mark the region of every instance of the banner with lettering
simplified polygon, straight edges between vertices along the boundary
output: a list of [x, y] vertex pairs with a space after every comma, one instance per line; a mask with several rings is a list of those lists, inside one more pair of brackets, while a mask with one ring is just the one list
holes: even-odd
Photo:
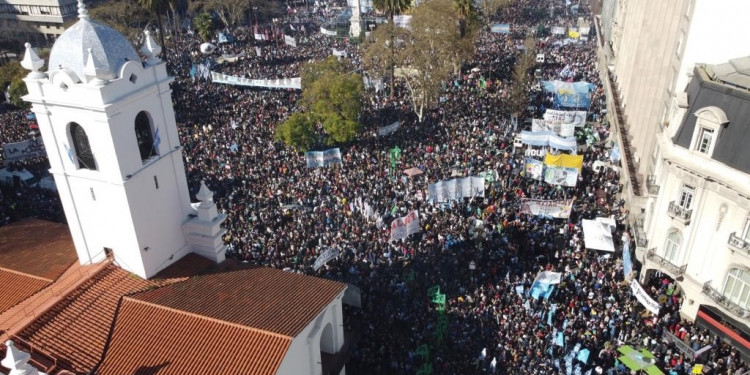
[[585, 81], [571, 82], [556, 80], [554, 81], [542, 81], [542, 87], [544, 91], [554, 93], [554, 104], [556, 107], [579, 108], [588, 108], [591, 103], [591, 95], [596, 86], [591, 83]]
[[342, 163], [341, 153], [339, 148], [335, 148], [322, 151], [310, 151], [305, 154], [307, 168], [312, 168], [325, 167], [333, 165]]
[[5, 162], [11, 162], [24, 160], [32, 158], [47, 156], [42, 138], [41, 137], [34, 140], [28, 140], [12, 143], [7, 143], [3, 145], [4, 159]]
[[555, 148], [559, 150], [573, 151], [577, 151], [577, 142], [575, 137], [561, 137], [550, 131], [533, 132], [529, 131], [522, 131], [520, 139], [523, 144], [534, 146], [547, 146]]
[[210, 72], [212, 81], [214, 83], [229, 84], [233, 85], [246, 86], [270, 88], [287, 89], [294, 89], [301, 90], [301, 77], [278, 79], [253, 79], [228, 75], [212, 71]]
[[646, 292], [638, 282], [637, 280], [633, 279], [630, 284], [631, 292], [642, 305], [649, 311], [655, 315], [658, 315], [660, 308], [659, 303], [652, 299]]
[[583, 155], [574, 155], [562, 154], [554, 155], [547, 153], [544, 160], [544, 164], [548, 167], [553, 167], [576, 168], [580, 174], [582, 167], [583, 159]]
[[326, 264], [329, 261], [334, 259], [340, 255], [340, 249], [330, 247], [323, 250], [316, 260], [313, 267], [314, 271], [316, 271]]
[[563, 111], [547, 109], [543, 117], [547, 130], [552, 130], [557, 134], [563, 137], [572, 137], [574, 134], [574, 128], [580, 128], [585, 125], [587, 113], [586, 111]]
[[435, 202], [447, 202], [464, 198], [479, 197], [484, 197], [485, 187], [485, 181], [484, 177], [467, 177], [449, 180], [445, 180], [432, 184], [428, 184], [428, 199], [432, 199]]
[[395, 219], [391, 224], [391, 241], [395, 241], [407, 238], [410, 235], [416, 233], [420, 231], [420, 225], [418, 211], [414, 210], [416, 211], [412, 211], [406, 216]]
[[337, 34], [337, 32], [333, 30], [328, 30], [321, 26], [320, 28], [320, 32], [325, 35], [332, 36], [336, 36]]
[[379, 128], [377, 132], [378, 136], [385, 136], [390, 134], [396, 131], [400, 126], [400, 123], [401, 122], [397, 121], [389, 125], [382, 127]]
[[493, 24], [491, 27], [491, 32], [496, 33], [505, 34], [509, 34], [510, 32], [510, 25], [506, 23], [507, 24]]
[[526, 214], [545, 217], [558, 218], [568, 218], [572, 212], [573, 200], [546, 200], [522, 198], [521, 203], [521, 211]]
[[575, 187], [577, 183], [578, 174], [578, 170], [576, 168], [556, 167], [546, 167], [543, 172], [543, 176], [544, 181], [550, 184], [565, 186], [570, 187]]
[[554, 35], [565, 35], [566, 33], [566, 27], [562, 26], [556, 26], [552, 27], [550, 32]]

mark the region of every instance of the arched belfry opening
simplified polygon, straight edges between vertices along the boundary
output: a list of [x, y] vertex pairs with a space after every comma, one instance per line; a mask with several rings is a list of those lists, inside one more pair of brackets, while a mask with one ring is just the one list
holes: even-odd
[[73, 147], [72, 153], [74, 157], [74, 162], [79, 169], [97, 170], [96, 164], [92, 149], [87, 135], [82, 126], [74, 122], [70, 124], [69, 129]]
[[152, 124], [151, 119], [148, 113], [144, 111], [140, 111], [135, 118], [135, 131], [137, 143], [139, 150], [141, 161], [145, 161], [158, 154], [158, 142], [155, 142], [155, 137], [159, 137], [157, 133], [155, 136]]

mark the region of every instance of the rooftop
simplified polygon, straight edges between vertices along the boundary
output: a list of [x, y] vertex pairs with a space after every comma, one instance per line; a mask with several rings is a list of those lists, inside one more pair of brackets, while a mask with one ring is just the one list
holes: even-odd
[[309, 276], [300, 275], [263, 267], [254, 267], [250, 269], [218, 273], [195, 277], [186, 281], [135, 295], [133, 298], [162, 306], [291, 337], [295, 337], [346, 288], [346, 284]]
[[0, 238], [9, 240], [0, 241], [0, 268], [6, 269], [52, 281], [60, 276], [78, 259], [72, 239], [67, 225], [35, 219], [30, 219], [0, 227]]
[[706, 65], [705, 68], [707, 74], [712, 80], [738, 88], [750, 90], [750, 56], [729, 60], [729, 62], [715, 65]]
[[116, 321], [111, 342], [105, 358], [96, 373], [101, 375], [144, 374], [174, 375], [195, 374], [238, 374], [271, 375], [276, 373], [291, 343], [291, 338], [168, 308], [126, 297], [123, 301]]

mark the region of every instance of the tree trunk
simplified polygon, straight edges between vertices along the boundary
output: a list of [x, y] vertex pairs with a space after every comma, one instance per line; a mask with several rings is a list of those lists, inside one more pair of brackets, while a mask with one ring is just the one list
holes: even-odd
[[395, 11], [391, 9], [390, 14], [390, 20], [392, 27], [391, 38], [390, 39], [391, 45], [390, 44], [391, 52], [391, 62], [390, 71], [391, 69], [390, 86], [391, 91], [390, 93], [390, 97], [392, 100], [395, 96], [395, 32], [396, 28], [395, 21]]
[[161, 14], [157, 13], [157, 25], [159, 30], [160, 44], [161, 42], [162, 52], [162, 56], [166, 61], [167, 51], [167, 47], [164, 40], [164, 31], [162, 25]]

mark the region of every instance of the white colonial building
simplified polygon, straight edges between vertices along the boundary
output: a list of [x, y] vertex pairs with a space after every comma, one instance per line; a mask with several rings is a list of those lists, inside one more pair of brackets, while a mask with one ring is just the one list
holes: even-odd
[[654, 270], [662, 272], [677, 280], [684, 293], [682, 313], [693, 320], [703, 305], [745, 325], [745, 331], [750, 325], [750, 146], [750, 56], [717, 65], [697, 65], [685, 92], [679, 94], [671, 111], [674, 115], [666, 128], [656, 136], [656, 160], [652, 184], [659, 194], [648, 199], [644, 227], [648, 241], [641, 278], [647, 279]]

